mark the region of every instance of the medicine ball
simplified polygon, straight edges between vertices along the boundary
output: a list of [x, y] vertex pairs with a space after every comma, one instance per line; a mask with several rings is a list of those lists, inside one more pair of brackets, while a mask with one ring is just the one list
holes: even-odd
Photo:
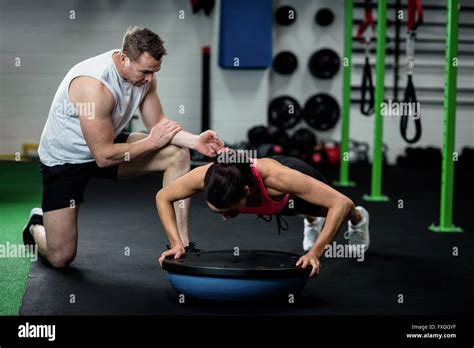
[[303, 116], [306, 122], [312, 127], [317, 130], [323, 131], [328, 130], [334, 127], [338, 120], [340, 115], [340, 109], [337, 101], [331, 96], [327, 94], [322, 93], [314, 95], [308, 99], [304, 107]]
[[263, 144], [271, 142], [270, 141], [270, 135], [268, 131], [267, 127], [266, 127], [262, 125], [258, 125], [260, 126], [255, 126], [249, 129], [247, 134], [248, 140], [251, 145], [255, 147], [257, 147]]
[[276, 128], [270, 131], [269, 132], [271, 140], [272, 143], [284, 147], [286, 147], [289, 143], [290, 138], [288, 134], [285, 130]]
[[285, 26], [293, 24], [296, 20], [297, 16], [296, 10], [293, 7], [286, 5], [278, 8], [275, 13], [275, 19], [278, 24]]
[[327, 26], [331, 24], [333, 22], [334, 18], [334, 13], [328, 8], [321, 8], [316, 12], [315, 19], [316, 23], [321, 26]]
[[275, 71], [283, 75], [287, 75], [291, 74], [296, 70], [297, 66], [298, 63], [297, 58], [292, 52], [287, 51], [283, 51], [281, 52], [275, 56], [273, 63], [273, 67]]
[[317, 139], [314, 133], [310, 130], [306, 128], [301, 128], [296, 131], [291, 138], [292, 142], [292, 146], [296, 147], [300, 153], [308, 154], [313, 152], [317, 144]]
[[338, 72], [340, 64], [340, 59], [336, 52], [331, 49], [322, 49], [317, 51], [311, 56], [308, 67], [312, 75], [318, 78], [325, 79], [331, 78]]
[[302, 114], [301, 108], [298, 102], [293, 98], [289, 96], [281, 96], [272, 100], [269, 106], [268, 111], [268, 117], [269, 123], [276, 127], [280, 129], [289, 129], [293, 127], [301, 120]]

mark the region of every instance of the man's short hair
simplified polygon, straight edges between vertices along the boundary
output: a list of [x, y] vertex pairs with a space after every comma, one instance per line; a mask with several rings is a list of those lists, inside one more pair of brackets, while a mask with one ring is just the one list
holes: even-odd
[[148, 52], [152, 57], [158, 61], [167, 53], [163, 45], [164, 43], [160, 36], [147, 28], [137, 26], [133, 26], [128, 28], [124, 36], [122, 46], [122, 52], [132, 61], [138, 59], [144, 52]]

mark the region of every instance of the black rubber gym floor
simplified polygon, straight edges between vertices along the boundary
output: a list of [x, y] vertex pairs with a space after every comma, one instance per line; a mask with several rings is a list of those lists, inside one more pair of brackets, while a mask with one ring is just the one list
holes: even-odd
[[[464, 233], [433, 233], [426, 228], [433, 222], [439, 223], [440, 170], [411, 170], [389, 167], [384, 170], [383, 192], [392, 199], [387, 203], [371, 203], [362, 201], [362, 194], [369, 192], [370, 168], [353, 168], [350, 177], [359, 183], [359, 187], [340, 189], [358, 204], [364, 205], [370, 212], [371, 246], [362, 263], [354, 259], [322, 258], [322, 273], [310, 281], [294, 303], [214, 303], [187, 299], [181, 304], [156, 260], [168, 243], [155, 210], [154, 196], [161, 186], [161, 175], [155, 174], [116, 183], [98, 179], [91, 182], [86, 192], [86, 202], [80, 207], [78, 255], [69, 268], [59, 270], [51, 268], [41, 261], [34, 262], [20, 312], [21, 315], [204, 315], [208, 314], [322, 315], [464, 315], [474, 313], [474, 264], [471, 259], [474, 248], [474, 230], [472, 220], [472, 183], [473, 171], [456, 170], [454, 223], [464, 228]], [[237, 246], [241, 249], [268, 249], [302, 253], [302, 219], [297, 217], [286, 218], [291, 229], [278, 235], [275, 221], [268, 223], [251, 216], [240, 216], [229, 222], [222, 221], [220, 217], [209, 210], [200, 195], [193, 198], [190, 216], [190, 236], [204, 250], [232, 249]], [[330, 179], [335, 179], [337, 174], [334, 170], [322, 172]], [[344, 225], [336, 240], [343, 243]], [[453, 256], [453, 247], [458, 247], [459, 256]], [[403, 200], [404, 209], [398, 209], [399, 199]], [[130, 248], [130, 256], [125, 256], [126, 247]], [[404, 303], [399, 302], [402, 294]]]

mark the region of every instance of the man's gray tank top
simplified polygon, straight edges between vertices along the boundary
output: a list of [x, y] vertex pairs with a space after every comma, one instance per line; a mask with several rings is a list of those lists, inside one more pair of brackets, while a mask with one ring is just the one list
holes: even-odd
[[[84, 163], [94, 161], [93, 157], [84, 138], [80, 125], [79, 110], [70, 101], [68, 93], [70, 82], [78, 76], [90, 76], [100, 81], [111, 93], [115, 101], [115, 106], [110, 116], [113, 124], [114, 138], [125, 128], [149, 90], [149, 83], [139, 86], [134, 86], [119, 75], [112, 58], [113, 53], [120, 51], [116, 49], [80, 62], [69, 71], [62, 81], [55, 95], [49, 112], [47, 121], [41, 136], [38, 152], [41, 162], [47, 166], [61, 165], [67, 163]], [[88, 105], [80, 105], [89, 111], [93, 111], [92, 106]]]

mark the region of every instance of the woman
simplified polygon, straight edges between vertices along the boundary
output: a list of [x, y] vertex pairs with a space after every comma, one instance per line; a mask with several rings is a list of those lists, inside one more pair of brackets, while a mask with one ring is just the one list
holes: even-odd
[[211, 210], [221, 215], [225, 221], [240, 214], [277, 215], [304, 215], [304, 236], [303, 247], [307, 253], [301, 257], [295, 265], [304, 268], [311, 264], [312, 268], [311, 277], [319, 273], [320, 267], [319, 259], [325, 250], [325, 246], [331, 243], [343, 222], [348, 219], [348, 234], [349, 244], [362, 245], [365, 251], [369, 245], [369, 213], [362, 207], [356, 207], [349, 198], [327, 185], [325, 179], [312, 167], [299, 159], [285, 156], [274, 156], [269, 158], [249, 159], [240, 163], [220, 162], [222, 156], [218, 156], [217, 161], [197, 168], [163, 188], [156, 194], [156, 203], [160, 218], [170, 242], [170, 249], [164, 252], [159, 259], [161, 264], [164, 258], [169, 257], [179, 258], [184, 255], [185, 249], [178, 232], [173, 203], [192, 196], [197, 193], [203, 191], [206, 202]]

